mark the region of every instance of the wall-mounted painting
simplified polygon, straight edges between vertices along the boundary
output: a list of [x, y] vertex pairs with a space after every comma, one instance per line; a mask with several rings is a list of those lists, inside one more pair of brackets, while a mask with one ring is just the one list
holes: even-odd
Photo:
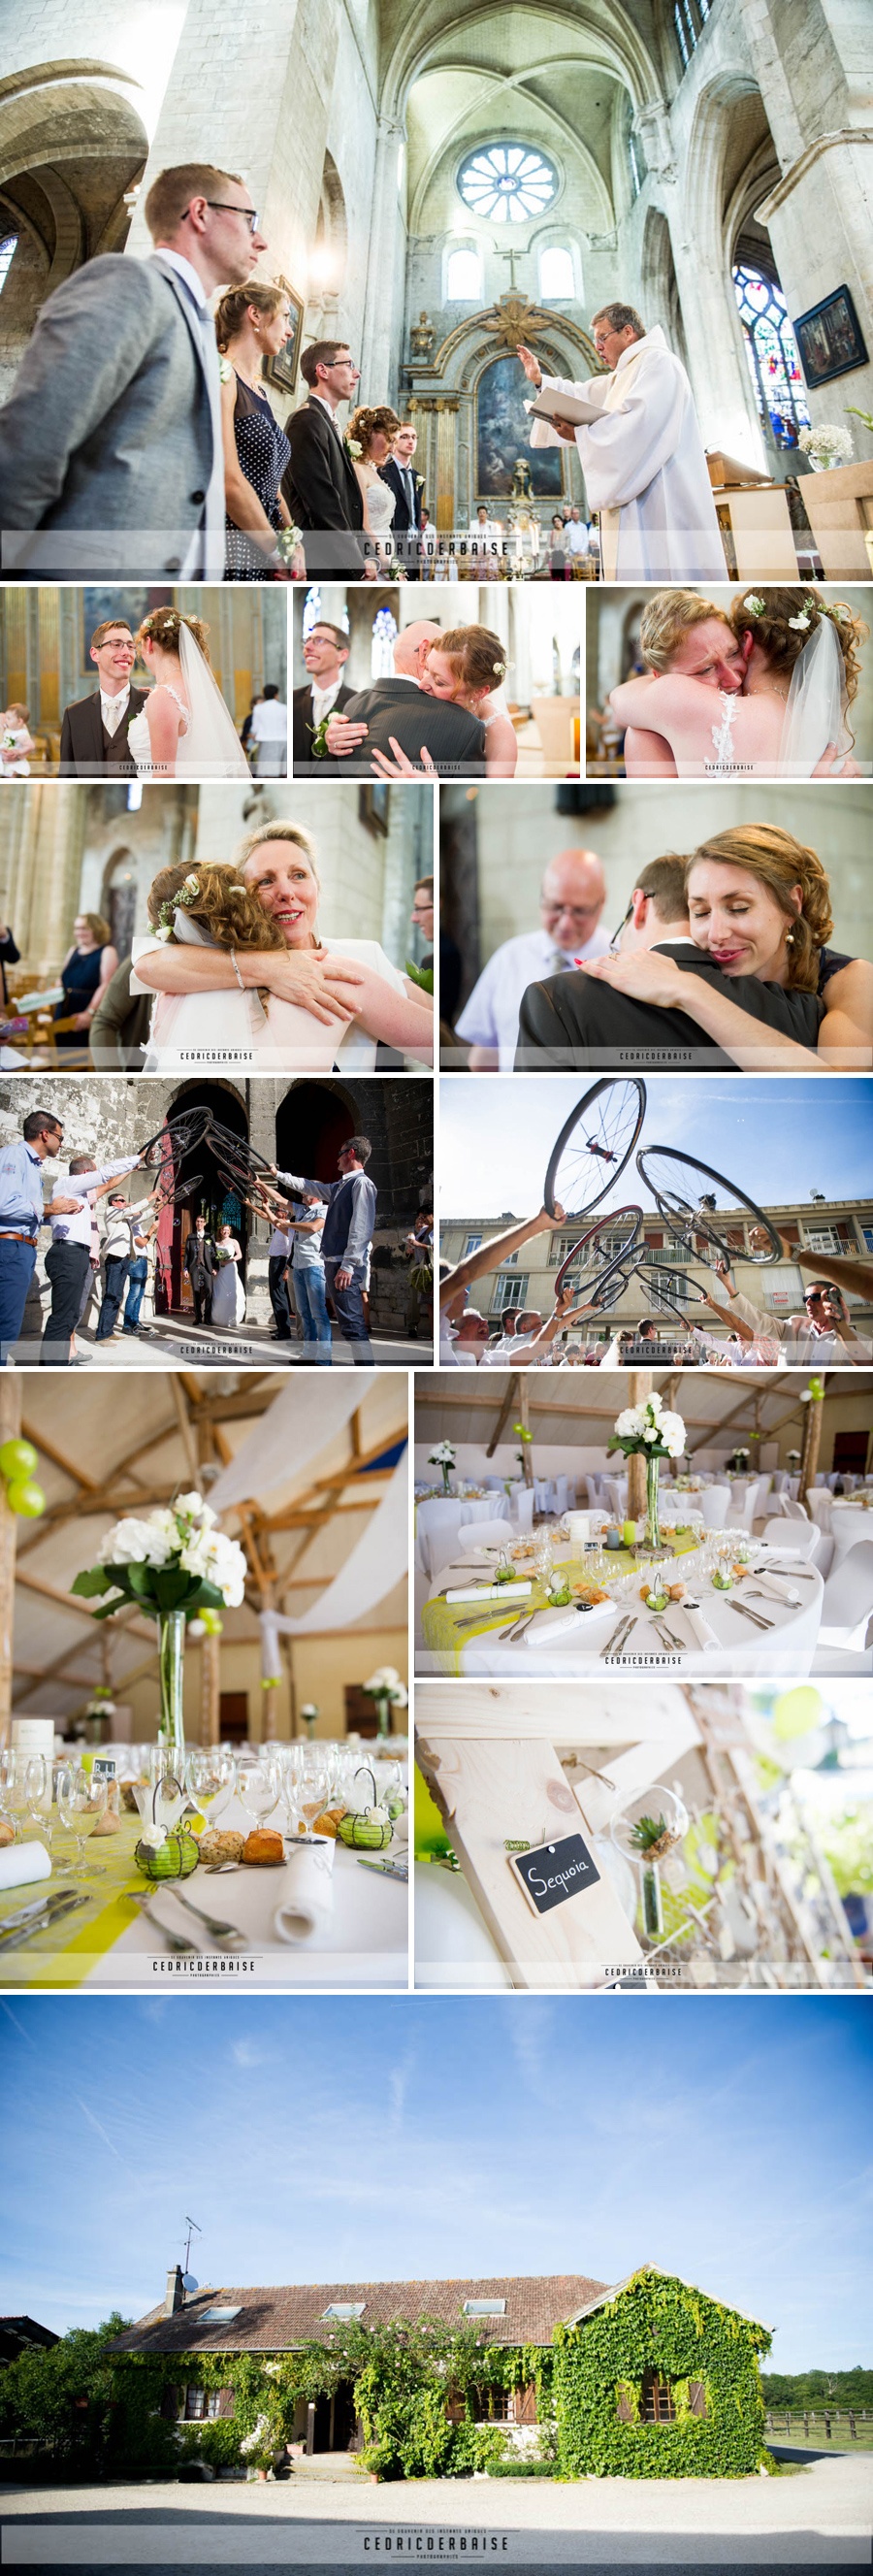
[[562, 459], [560, 449], [533, 449], [530, 444], [530, 423], [523, 404], [528, 387], [517, 358], [509, 356], [497, 359], [485, 369], [479, 381], [477, 397], [477, 494], [487, 499], [509, 496], [512, 489], [516, 463], [520, 459], [530, 467], [530, 490], [535, 498], [560, 498], [562, 493]]
[[866, 364], [868, 354], [850, 292], [846, 286], [842, 286], [830, 296], [795, 321], [794, 328], [807, 386], [814, 389], [845, 373], [858, 369]]
[[290, 308], [288, 335], [278, 355], [264, 360], [263, 372], [265, 380], [286, 394], [293, 395], [296, 386], [302, 333], [304, 301], [294, 290], [285, 276], [280, 273], [275, 281], [286, 294]]

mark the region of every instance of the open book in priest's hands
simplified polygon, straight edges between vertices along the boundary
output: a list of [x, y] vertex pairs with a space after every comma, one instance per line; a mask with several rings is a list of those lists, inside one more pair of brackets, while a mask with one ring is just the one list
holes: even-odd
[[600, 419], [602, 412], [602, 402], [593, 401], [585, 394], [573, 394], [565, 386], [543, 385], [532, 400], [526, 400], [525, 408], [530, 416], [556, 426], [561, 425], [575, 428]]

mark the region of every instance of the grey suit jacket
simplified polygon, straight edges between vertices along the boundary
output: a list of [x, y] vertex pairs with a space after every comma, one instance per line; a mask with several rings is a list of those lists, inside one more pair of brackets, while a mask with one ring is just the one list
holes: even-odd
[[372, 777], [371, 754], [377, 748], [391, 758], [390, 739], [394, 736], [409, 759], [418, 764], [422, 746], [427, 748], [441, 777], [483, 775], [486, 752], [486, 732], [480, 721], [454, 702], [435, 698], [393, 675], [377, 680], [348, 699], [342, 712], [347, 721], [366, 722], [369, 734], [357, 753], [332, 762], [309, 764], [314, 775], [323, 767], [327, 774]]
[[10, 399], [0, 413], [0, 560], [4, 572], [37, 575], [42, 579], [176, 577], [201, 520], [213, 462], [212, 412], [204, 355], [194, 308], [181, 278], [158, 260], [107, 254], [88, 262], [59, 287], [44, 305]]

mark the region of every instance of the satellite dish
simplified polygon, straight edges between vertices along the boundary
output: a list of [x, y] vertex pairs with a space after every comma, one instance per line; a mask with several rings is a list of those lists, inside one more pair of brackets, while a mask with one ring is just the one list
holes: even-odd
[[193, 2294], [198, 2288], [198, 2282], [194, 2276], [187, 2272], [182, 2275], [182, 2285], [186, 2294]]

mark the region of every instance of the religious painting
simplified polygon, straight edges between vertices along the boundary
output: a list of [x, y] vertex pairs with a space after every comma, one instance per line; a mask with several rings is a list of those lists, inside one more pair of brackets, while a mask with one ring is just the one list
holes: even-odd
[[846, 286], [842, 286], [829, 297], [796, 320], [795, 331], [807, 385], [812, 390], [866, 364], [868, 354], [850, 292]]
[[134, 635], [145, 618], [156, 608], [174, 605], [173, 587], [140, 585], [126, 585], [122, 591], [115, 585], [83, 587], [81, 594], [81, 674], [98, 685], [96, 669], [90, 658], [90, 639], [99, 625], [112, 621], [127, 624]]
[[286, 277], [279, 272], [275, 281], [287, 298], [290, 308], [288, 332], [284, 345], [277, 356], [265, 359], [263, 363], [264, 380], [292, 396], [296, 385], [302, 333], [304, 300], [296, 294]]
[[515, 355], [496, 359], [480, 376], [477, 398], [477, 494], [488, 500], [511, 495], [518, 460], [529, 467], [530, 478], [526, 488], [534, 498], [560, 498], [562, 494], [562, 461], [560, 449], [533, 449], [530, 444], [530, 423], [523, 405], [528, 383]]

